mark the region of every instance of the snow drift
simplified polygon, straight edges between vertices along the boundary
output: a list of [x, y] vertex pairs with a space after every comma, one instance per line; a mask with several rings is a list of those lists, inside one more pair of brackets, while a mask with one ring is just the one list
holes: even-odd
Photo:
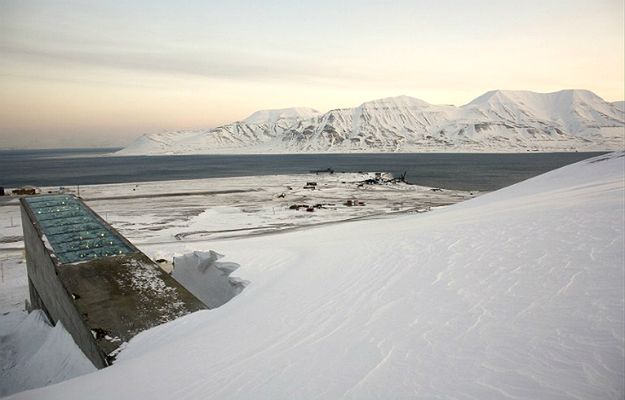
[[259, 111], [244, 120], [207, 130], [166, 132], [143, 136], [116, 154], [123, 155], [253, 153], [338, 152], [496, 152], [621, 150], [625, 143], [625, 114], [620, 103], [608, 103], [590, 91], [582, 90], [567, 90], [551, 93], [536, 93], [528, 91], [505, 91], [499, 90], [486, 93], [464, 106], [433, 105], [418, 99], [403, 96], [374, 100], [353, 108], [329, 110], [325, 115], [311, 109], [299, 108]]
[[224, 256], [213, 251], [206, 252], [197, 251], [173, 258], [174, 269], [172, 276], [207, 306], [212, 309], [221, 306], [238, 294], [244, 289], [245, 282], [235, 279], [229, 278], [230, 274], [240, 267], [238, 264], [231, 262], [217, 262]]
[[0, 330], [0, 396], [6, 396], [14, 393], [63, 381], [81, 375], [97, 370], [83, 353], [60, 323], [51, 328], [43, 311], [38, 310], [28, 314], [21, 312], [15, 312], [3, 316], [3, 325]]
[[[92, 399], [310, 399], [314, 398], [395, 399], [433, 398], [444, 399], [622, 399], [625, 392], [624, 271], [624, 154], [619, 152], [574, 164], [484, 196], [429, 213], [340, 224], [303, 231], [204, 244], [241, 264], [235, 274], [251, 282], [243, 292], [218, 309], [198, 312], [143, 333], [134, 338], [112, 367], [40, 390], [19, 394], [15, 398]], [[189, 245], [175, 243], [169, 250], [173, 255]]]

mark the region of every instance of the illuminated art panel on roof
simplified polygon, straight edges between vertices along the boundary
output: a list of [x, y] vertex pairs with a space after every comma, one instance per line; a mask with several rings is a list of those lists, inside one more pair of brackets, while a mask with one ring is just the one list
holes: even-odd
[[128, 246], [117, 234], [112, 231], [90, 210], [80, 201], [73, 196], [65, 195], [51, 195], [53, 196], [30, 197], [26, 200], [55, 254], [61, 263], [72, 263], [104, 257], [131, 253], [135, 251]]

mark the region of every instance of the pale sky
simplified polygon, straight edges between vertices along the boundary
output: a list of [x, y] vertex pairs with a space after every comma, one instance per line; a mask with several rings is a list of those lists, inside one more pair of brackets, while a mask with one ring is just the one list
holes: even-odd
[[122, 146], [144, 133], [182, 129], [207, 128], [244, 118], [256, 110], [297, 106], [312, 107], [323, 112], [333, 108], [356, 106], [368, 100], [405, 94], [433, 103], [462, 105], [491, 89], [532, 90], [540, 93], [574, 88], [591, 90], [609, 102], [625, 98], [624, 4], [623, 0], [377, 1], [157, 1], [56, 1], [0, 0], [0, 148], [20, 148]]

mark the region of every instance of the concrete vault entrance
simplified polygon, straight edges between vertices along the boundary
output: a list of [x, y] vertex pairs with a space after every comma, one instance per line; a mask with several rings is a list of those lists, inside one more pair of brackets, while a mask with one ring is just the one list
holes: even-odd
[[21, 198], [21, 207], [30, 295], [32, 307], [44, 310], [53, 323], [61, 322], [87, 357], [100, 369], [111, 363], [120, 346], [142, 331], [198, 310], [207, 308], [203, 303], [134, 246], [79, 199], [70, 195], [50, 195]]

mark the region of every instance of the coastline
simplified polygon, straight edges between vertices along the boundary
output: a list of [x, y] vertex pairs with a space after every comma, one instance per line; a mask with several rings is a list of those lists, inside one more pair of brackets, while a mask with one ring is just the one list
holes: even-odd
[[303, 154], [278, 155], [274, 154], [258, 155], [197, 155], [113, 157], [109, 156], [73, 157], [74, 153], [64, 153], [66, 157], [59, 157], [62, 152], [54, 151], [49, 154], [41, 151], [34, 157], [30, 153], [14, 154], [9, 157], [0, 157], [0, 170], [4, 171], [0, 184], [5, 189], [24, 186], [63, 186], [97, 184], [128, 183], [228, 177], [303, 174], [330, 168], [338, 172], [385, 171], [399, 176], [406, 173], [406, 182], [427, 186], [438, 186], [451, 189], [492, 191], [566, 165], [604, 153], [528, 153], [502, 154], [400, 153]]
[[[219, 178], [88, 185], [80, 186], [80, 196], [96, 211], [131, 240], [143, 243], [222, 238], [279, 231], [331, 222], [336, 222], [401, 213], [422, 211], [459, 202], [476, 196], [482, 192], [439, 189], [404, 183], [381, 182], [393, 178], [389, 173], [366, 173], [320, 173]], [[19, 241], [11, 240], [21, 236], [17, 197], [5, 197], [4, 203], [0, 205], [0, 226], [4, 227], [0, 236], [0, 249], [19, 248]], [[41, 193], [58, 193], [59, 187], [41, 187]], [[64, 193], [78, 194], [78, 187], [66, 187]], [[314, 188], [305, 189], [306, 183], [317, 183]], [[377, 178], [381, 183], [372, 182]], [[298, 205], [297, 211], [291, 208]]]

